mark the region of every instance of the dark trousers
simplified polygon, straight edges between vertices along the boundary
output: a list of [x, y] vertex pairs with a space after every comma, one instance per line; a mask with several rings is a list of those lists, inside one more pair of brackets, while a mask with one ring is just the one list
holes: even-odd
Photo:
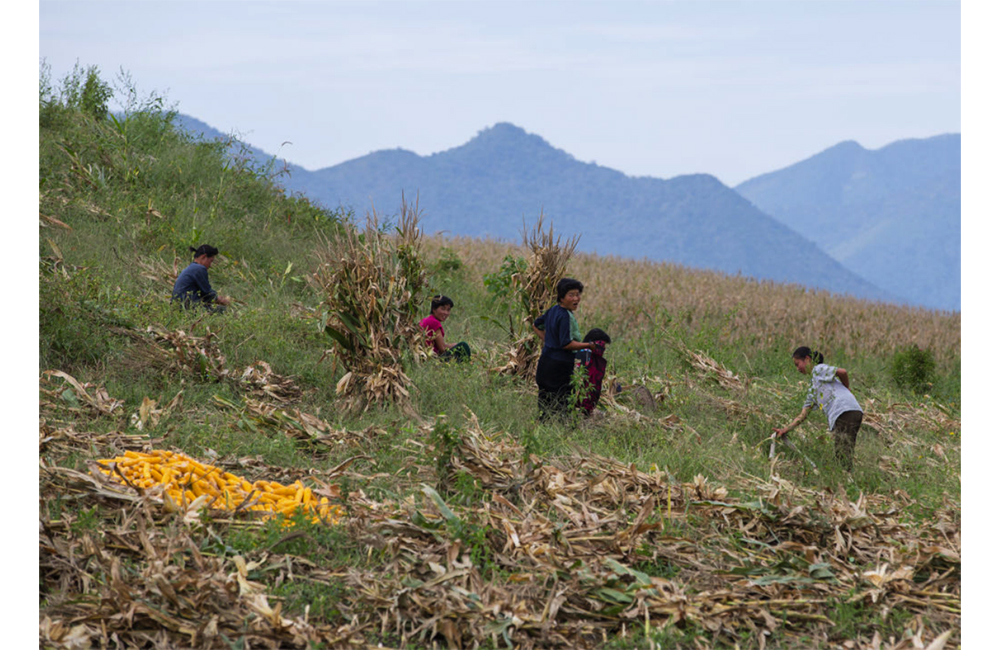
[[834, 425], [833, 432], [835, 447], [835, 454], [838, 460], [847, 471], [851, 471], [853, 466], [853, 458], [857, 435], [863, 420], [863, 411], [848, 411], [841, 414], [837, 419]]
[[574, 360], [559, 360], [543, 356], [539, 360], [536, 372], [536, 383], [538, 387], [538, 397], [539, 419], [544, 421], [553, 416], [560, 417], [564, 416], [568, 413], [571, 390], [571, 381], [574, 368]]
[[439, 354], [439, 358], [446, 360], [467, 361], [471, 358], [471, 347], [464, 341], [456, 344], [452, 347]]

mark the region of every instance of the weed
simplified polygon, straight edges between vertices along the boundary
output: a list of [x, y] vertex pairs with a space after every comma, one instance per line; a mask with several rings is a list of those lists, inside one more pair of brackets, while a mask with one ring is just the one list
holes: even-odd
[[430, 445], [434, 457], [439, 489], [447, 489], [450, 482], [450, 476], [451, 460], [457, 447], [461, 440], [460, 435], [456, 429], [449, 425], [446, 417], [439, 415], [430, 433]]
[[463, 550], [469, 554], [470, 561], [481, 569], [488, 576], [498, 568], [494, 560], [495, 553], [491, 545], [491, 529], [472, 522], [468, 522], [457, 518], [448, 521], [447, 530], [450, 537], [461, 542]]
[[935, 377], [935, 361], [929, 350], [923, 349], [915, 345], [911, 345], [894, 353], [890, 367], [890, 374], [896, 385], [920, 394], [930, 391]]

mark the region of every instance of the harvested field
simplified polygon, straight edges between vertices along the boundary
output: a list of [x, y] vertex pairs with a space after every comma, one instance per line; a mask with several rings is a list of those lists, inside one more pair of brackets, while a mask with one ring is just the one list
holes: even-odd
[[[668, 626], [681, 630], [695, 626], [712, 634], [699, 644], [710, 648], [720, 639], [752, 638], [762, 648], [779, 632], [785, 644], [812, 647], [836, 627], [834, 611], [845, 606], [913, 615], [913, 638], [870, 638], [870, 647], [912, 648], [918, 639], [951, 645], [960, 641], [961, 565], [960, 509], [949, 501], [923, 523], [906, 522], [899, 514], [899, 499], [873, 495], [851, 500], [842, 492], [808, 490], [782, 478], [779, 462], [768, 481], [747, 478], [740, 499], [700, 476], [689, 482], [672, 481], [670, 467], [646, 469], [588, 453], [545, 460], [529, 454], [505, 432], [485, 432], [471, 413], [467, 424], [453, 432], [454, 445], [436, 480], [430, 463], [416, 478], [407, 499], [374, 499], [360, 490], [344, 494], [330, 488], [337, 475], [300, 477], [343, 504], [344, 517], [336, 524], [299, 521], [290, 534], [309, 538], [337, 526], [350, 544], [379, 559], [359, 567], [324, 566], [266, 547], [239, 554], [221, 553], [211, 541], [240, 527], [262, 525], [251, 515], [180, 509], [138, 485], [126, 486], [96, 470], [86, 474], [44, 462], [40, 470], [41, 494], [59, 494], [100, 517], [101, 525], [84, 531], [73, 518], [54, 516], [42, 500], [39, 542], [47, 605], [41, 627], [42, 642], [55, 647], [226, 647], [226, 639], [242, 638], [247, 647], [374, 647], [372, 636], [425, 647], [598, 647], [626, 629], [640, 637]], [[328, 584], [335, 576], [345, 584], [340, 607], [345, 624], [336, 626], [304, 616], [286, 617], [256, 571], [272, 579]], [[47, 428], [39, 450], [65, 453], [88, 439], [72, 431]], [[424, 425], [414, 443], [437, 453], [433, 431], [441, 423]], [[461, 506], [453, 497], [462, 475], [474, 478], [476, 487]], [[136, 447], [137, 440], [106, 438], [105, 445]], [[286, 471], [256, 465], [253, 470], [280, 476]], [[217, 459], [219, 468], [239, 466], [235, 459]], [[286, 567], [279, 572], [259, 572], [263, 566]]]

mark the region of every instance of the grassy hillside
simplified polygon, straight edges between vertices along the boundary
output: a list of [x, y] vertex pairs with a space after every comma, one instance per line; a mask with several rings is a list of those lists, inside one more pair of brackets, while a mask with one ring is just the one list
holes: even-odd
[[[947, 648], [960, 644], [960, 315], [877, 304], [666, 265], [586, 255], [572, 257], [569, 272], [587, 285], [578, 315], [584, 328], [600, 326], [610, 333], [608, 394], [595, 420], [538, 425], [533, 383], [497, 372], [507, 359], [517, 299], [483, 277], [503, 278], [504, 261], [529, 255], [525, 248], [483, 240], [424, 238], [418, 254], [428, 273], [424, 298], [438, 291], [455, 299], [447, 339], [469, 341], [475, 353], [471, 364], [442, 364], [405, 355], [410, 403], [347, 410], [336, 387], [347, 369], [324, 354], [334, 344], [324, 331], [330, 315], [313, 273], [354, 220], [277, 191], [268, 170], [227, 158], [223, 145], [193, 141], [174, 130], [159, 98], [136, 99], [121, 120], [106, 114], [107, 87], [92, 69], [57, 83], [43, 79], [39, 113], [40, 645], [50, 647], [115, 645], [112, 636], [129, 647], [688, 647], [907, 647], [941, 638]], [[807, 384], [791, 365], [790, 351], [803, 343], [823, 350], [829, 362], [846, 368], [866, 414], [851, 475], [838, 468], [820, 413], [794, 432], [797, 445], [768, 460], [767, 436], [799, 412]], [[299, 481], [333, 508], [322, 521], [303, 511], [269, 520], [243, 503], [204, 508], [199, 472], [289, 486]], [[225, 315], [181, 311], [168, 303], [173, 278], [201, 242], [222, 250], [210, 273], [214, 287], [236, 300]], [[156, 449], [189, 456], [184, 495], [176, 499], [127, 471]], [[905, 384], [897, 362], [916, 348], [935, 362], [931, 385]], [[97, 460], [116, 459], [130, 486], [101, 472]]]

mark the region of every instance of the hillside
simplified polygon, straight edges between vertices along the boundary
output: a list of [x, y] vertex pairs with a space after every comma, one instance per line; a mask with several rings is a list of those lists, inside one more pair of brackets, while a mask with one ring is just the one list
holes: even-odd
[[748, 180], [734, 189], [762, 210], [821, 247], [823, 251], [859, 275], [911, 303], [955, 311], [961, 309], [961, 140], [958, 134], [896, 142], [876, 150], [867, 150], [855, 142], [844, 142], [789, 167]]
[[423, 223], [426, 231], [516, 240], [523, 226], [543, 212], [559, 232], [579, 234], [581, 250], [675, 263], [695, 268], [715, 270], [873, 299], [892, 300], [893, 296], [873, 283], [859, 278], [824, 254], [817, 246], [769, 217], [710, 175], [687, 175], [668, 180], [629, 177], [609, 168], [583, 163], [515, 125], [502, 123], [484, 130], [464, 145], [425, 157], [401, 149], [380, 151], [335, 166], [310, 172], [295, 167], [281, 184], [331, 208], [345, 207], [362, 214], [373, 206], [382, 214], [392, 215], [402, 196], [418, 197], [425, 208]]
[[[93, 68], [39, 98], [39, 303], [38, 638], [40, 647], [231, 648], [527, 647], [565, 649], [815, 647], [955, 650], [961, 646], [961, 315], [868, 301], [670, 264], [575, 252], [564, 271], [586, 285], [577, 315], [584, 329], [599, 325], [611, 335], [605, 389], [597, 414], [539, 423], [535, 383], [504, 371], [526, 310], [519, 264], [539, 261], [529, 247], [494, 240], [365, 230], [362, 242], [346, 215], [281, 191], [271, 173], [248, 161], [235, 162], [225, 144], [193, 140], [155, 100], [122, 116], [107, 116], [105, 86]], [[769, 433], [799, 413], [808, 384], [788, 355], [800, 343], [817, 347], [845, 371], [865, 413], [850, 472], [837, 461], [824, 415], [815, 412], [794, 433], [794, 447], [782, 444], [768, 454]], [[209, 271], [213, 287], [234, 299], [224, 314], [182, 309], [168, 300], [174, 280], [203, 242], [221, 249]], [[423, 337], [406, 338], [436, 292], [455, 300], [446, 338], [471, 344], [470, 363], [444, 363], [421, 354]], [[362, 408], [348, 399], [352, 380], [376, 396]], [[405, 388], [386, 398], [386, 382]]]

